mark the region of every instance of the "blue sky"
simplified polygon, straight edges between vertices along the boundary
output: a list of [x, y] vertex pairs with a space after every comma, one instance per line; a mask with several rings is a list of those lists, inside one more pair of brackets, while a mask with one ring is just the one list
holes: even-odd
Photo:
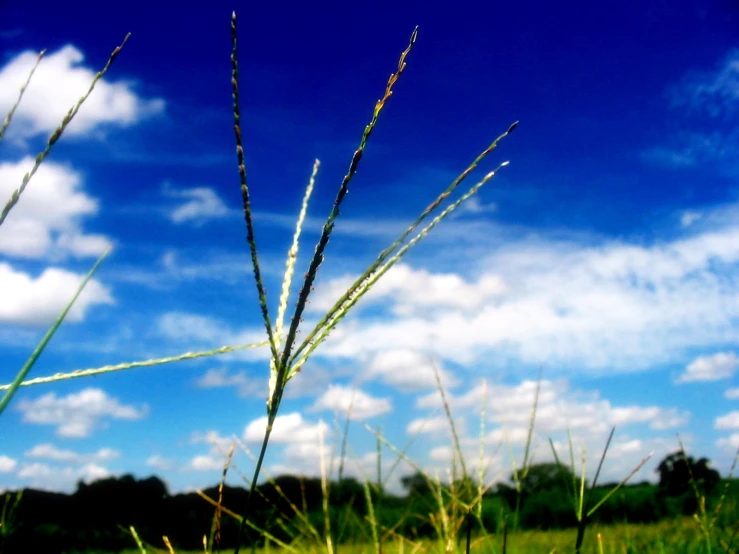
[[[304, 323], [308, 327], [441, 190], [516, 119], [522, 123], [465, 184], [470, 185], [504, 160], [512, 162], [380, 281], [289, 385], [266, 464], [271, 472], [319, 473], [321, 433], [329, 456], [348, 402], [354, 393], [354, 417], [380, 429], [400, 449], [414, 436], [410, 456], [433, 473], [449, 467], [450, 443], [430, 360], [439, 368], [472, 465], [477, 461], [480, 413], [485, 415], [486, 462], [490, 479], [509, 475], [511, 453], [520, 459], [538, 368], [544, 372], [535, 442], [537, 460], [548, 460], [547, 437], [562, 445], [568, 428], [594, 461], [612, 425], [618, 426], [605, 478], [618, 480], [652, 450], [655, 454], [636, 479], [654, 479], [654, 465], [682, 439], [691, 454], [708, 457], [725, 474], [739, 445], [739, 197], [739, 48], [739, 6], [726, 0], [701, 3], [523, 4], [459, 2], [437, 6], [419, 2], [296, 6], [209, 2], [207, 8], [184, 6], [174, 11], [134, 1], [110, 8], [82, 1], [63, 11], [54, 3], [3, 3], [0, 31], [0, 113], [7, 113], [41, 48], [48, 49], [0, 146], [0, 196], [9, 197], [46, 139], [128, 31], [131, 38], [0, 229], [0, 381], [10, 381], [102, 250], [115, 246], [30, 377], [264, 340], [249, 261], [234, 148], [230, 79], [230, 13], [238, 10], [244, 144], [260, 255], [273, 316], [297, 213], [315, 158], [321, 162], [302, 240], [296, 275], [302, 276], [351, 155], [416, 24], [419, 39], [374, 131], [337, 223]], [[216, 483], [231, 436], [256, 450], [265, 412], [268, 360], [263, 349], [22, 389], [3, 416], [0, 486], [73, 490], [77, 480], [125, 473], [161, 475], [175, 492]], [[374, 437], [356, 420], [350, 430], [353, 475], [375, 468]], [[247, 474], [253, 462], [241, 451], [234, 461]]]

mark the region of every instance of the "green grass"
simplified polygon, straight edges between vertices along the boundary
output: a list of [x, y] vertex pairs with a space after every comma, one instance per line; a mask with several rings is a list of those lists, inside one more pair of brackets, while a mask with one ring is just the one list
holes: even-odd
[[[582, 552], [588, 554], [682, 554], [704, 554], [706, 550], [700, 532], [689, 517], [652, 524], [624, 524], [604, 526], [593, 525], [584, 542]], [[506, 554], [572, 553], [575, 530], [555, 530], [541, 531], [529, 530], [507, 534]], [[383, 554], [442, 553], [434, 541], [423, 541], [416, 543], [395, 540], [384, 543]], [[473, 538], [471, 553], [502, 554], [503, 538], [500, 534]], [[343, 546], [340, 551], [344, 554], [370, 554], [374, 552], [374, 545], [370, 543]], [[728, 536], [716, 539], [716, 552], [736, 551], [736, 538], [733, 550], [727, 548], [732, 537]], [[316, 544], [311, 547], [301, 548], [300, 552], [307, 554], [325, 554], [325, 544]], [[274, 554], [280, 550], [274, 546], [255, 549], [256, 554]], [[178, 554], [202, 554], [202, 551], [177, 551]], [[122, 554], [140, 554], [140, 550], [128, 550]], [[146, 552], [167, 553], [164, 548]]]

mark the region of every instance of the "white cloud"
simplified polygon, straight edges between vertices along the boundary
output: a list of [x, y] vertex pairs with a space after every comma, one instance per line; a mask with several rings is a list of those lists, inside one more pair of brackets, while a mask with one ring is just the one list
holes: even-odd
[[44, 490], [70, 493], [74, 491], [76, 483], [81, 480], [86, 483], [109, 477], [113, 474], [105, 467], [90, 463], [80, 467], [54, 467], [41, 463], [22, 464], [16, 476], [26, 482], [24, 486]]
[[[689, 414], [675, 409], [652, 406], [613, 406], [609, 400], [602, 399], [597, 391], [571, 391], [565, 381], [542, 380], [540, 387], [536, 417], [536, 430], [544, 434], [572, 429], [579, 432], [601, 436], [615, 425], [620, 428], [635, 424], [647, 424], [651, 429], [661, 430], [684, 426], [689, 418]], [[487, 419], [500, 425], [500, 430], [492, 429], [489, 438], [502, 438], [506, 433], [515, 440], [518, 433], [527, 431], [535, 398], [536, 382], [527, 380], [517, 385], [487, 384], [485, 394], [486, 401], [484, 407]], [[479, 413], [483, 407], [483, 386], [473, 386], [465, 393], [455, 395], [447, 392], [447, 400], [454, 415], [468, 411]], [[438, 392], [418, 397], [416, 407], [436, 410], [443, 405]]]
[[[716, 211], [699, 227], [694, 225], [686, 236], [646, 245], [593, 238], [562, 240], [525, 238], [491, 246], [485, 259], [474, 253], [461, 266], [478, 275], [477, 282], [503, 282], [501, 289], [493, 295], [479, 295], [479, 287], [452, 287], [456, 294], [467, 299], [451, 304], [445, 296], [429, 295], [423, 305], [396, 296], [393, 286], [380, 291], [383, 302], [368, 316], [360, 303], [315, 354], [355, 359], [397, 349], [409, 349], [447, 361], [488, 369], [521, 364], [555, 366], [559, 371], [595, 374], [644, 370], [654, 365], [680, 361], [695, 348], [708, 348], [739, 340], [739, 329], [733, 324], [739, 317], [739, 282], [729, 277], [739, 269], [739, 226]], [[418, 280], [406, 274], [409, 282], [434, 282], [424, 270]], [[348, 279], [340, 278], [341, 286], [328, 285], [328, 289], [342, 289]]]
[[670, 135], [669, 146], [659, 146], [645, 151], [642, 157], [678, 169], [701, 164], [710, 170], [735, 176], [737, 168], [735, 161], [739, 150], [739, 135], [735, 124], [739, 109], [739, 49], [734, 49], [721, 61], [713, 71], [691, 71], [682, 80], [667, 91], [674, 112], [680, 113], [680, 129]]
[[86, 464], [103, 462], [118, 458], [121, 453], [111, 448], [103, 448], [94, 453], [86, 454], [81, 454], [72, 450], [66, 449], [60, 449], [49, 443], [45, 443], [37, 445], [24, 453], [25, 457], [53, 460], [55, 461], [81, 465]]
[[213, 189], [208, 187], [200, 187], [178, 190], [166, 185], [165, 190], [165, 195], [174, 198], [179, 198], [186, 199], [186, 202], [171, 210], [169, 216], [172, 222], [178, 224], [188, 222], [194, 222], [197, 226], [210, 219], [221, 218], [227, 216], [231, 211], [223, 201]]
[[714, 427], [717, 429], [739, 429], [739, 410], [737, 410], [716, 418]]
[[0, 473], [8, 473], [13, 471], [16, 467], [18, 462], [14, 459], [5, 455], [0, 455]]
[[225, 463], [225, 458], [218, 458], [208, 455], [197, 455], [192, 459], [188, 465], [189, 468], [194, 470], [201, 471], [223, 470]]
[[697, 211], [689, 210], [684, 212], [680, 217], [680, 222], [682, 227], [689, 227], [698, 220], [702, 218], [702, 213]]
[[[324, 437], [328, 436], [330, 431], [328, 425], [322, 421], [315, 423], [310, 423], [304, 420], [301, 414], [296, 412], [276, 417], [270, 438], [270, 442], [283, 444], [305, 442], [319, 443], [319, 434], [323, 432]], [[244, 441], [249, 442], [262, 442], [266, 429], [267, 417], [265, 416], [254, 420], [247, 425], [244, 432]]]
[[170, 470], [174, 467], [174, 463], [172, 460], [166, 459], [158, 455], [153, 455], [147, 459], [145, 463], [149, 466], [157, 470], [164, 471]]
[[[82, 178], [77, 172], [66, 166], [47, 161], [41, 165], [3, 224], [0, 236], [0, 252], [12, 256], [24, 258], [62, 258], [68, 254], [78, 258], [97, 257], [112, 244], [104, 235], [85, 234], [81, 228], [82, 219], [98, 214], [98, 201], [82, 191]], [[34, 160], [29, 156], [17, 162], [0, 162], [0, 197], [4, 204], [21, 184], [24, 174], [32, 168]]]
[[[13, 269], [9, 264], [0, 262], [0, 322], [30, 325], [48, 325], [57, 319], [59, 315], [74, 295], [85, 275], [78, 274], [65, 270], [54, 268], [47, 268], [37, 277]], [[83, 321], [88, 310], [97, 305], [104, 304], [110, 305], [115, 303], [110, 293], [110, 289], [92, 278], [75, 302], [65, 318], [69, 322]]]
[[196, 380], [196, 385], [200, 388], [214, 388], [233, 387], [237, 389], [239, 396], [243, 397], [266, 396], [267, 392], [267, 380], [249, 378], [244, 371], [230, 373], [228, 368], [215, 368], [207, 370], [205, 374]]
[[[250, 330], [234, 330], [224, 321], [207, 316], [182, 312], [169, 312], [159, 317], [156, 323], [157, 331], [161, 336], [179, 341], [185, 341], [198, 343], [204, 347], [212, 348], [226, 344], [231, 345], [242, 345], [257, 344], [266, 341], [265, 328]], [[263, 346], [236, 352], [230, 355], [241, 360], [268, 360], [270, 356], [269, 347]]]
[[234, 438], [220, 435], [217, 431], [211, 430], [204, 432], [197, 432], [193, 433], [189, 441], [194, 444], [206, 444], [211, 447], [209, 453], [212, 457], [224, 456], [229, 450], [234, 442]]
[[[421, 433], [448, 436], [451, 432], [449, 420], [445, 417], [437, 416], [439, 417], [428, 417], [416, 418], [409, 423], [406, 428], [406, 433], [413, 436]], [[455, 420], [455, 427], [458, 432], [464, 428], [464, 418]]]
[[728, 399], [739, 399], [739, 387], [735, 388], [731, 388], [727, 389], [724, 393], [724, 397]]
[[[363, 304], [383, 302], [389, 298], [393, 300], [392, 311], [398, 315], [407, 315], [417, 313], [425, 308], [448, 308], [457, 309], [467, 312], [475, 309], [483, 302], [498, 298], [506, 291], [506, 285], [498, 275], [486, 275], [473, 282], [467, 282], [460, 274], [450, 273], [440, 273], [436, 274], [423, 270], [414, 269], [404, 263], [399, 263], [388, 271], [362, 300]], [[333, 305], [357, 278], [356, 276], [345, 276], [328, 282], [325, 287], [318, 283], [309, 307], [313, 311], [325, 311]]]
[[148, 410], [146, 406], [139, 408], [129, 405], [125, 405], [98, 388], [87, 388], [79, 392], [62, 397], [58, 397], [52, 392], [39, 397], [34, 400], [22, 399], [17, 403], [17, 410], [23, 412], [23, 422], [55, 426], [57, 435], [66, 438], [80, 438], [89, 436], [94, 430], [106, 424], [104, 420], [111, 419], [138, 420], [145, 416]]
[[314, 410], [332, 410], [342, 412], [343, 415], [349, 412], [352, 418], [365, 419], [390, 412], [392, 408], [389, 398], [376, 398], [360, 390], [353, 389], [349, 387], [330, 385], [328, 389], [316, 401], [311, 408]]
[[677, 381], [679, 383], [698, 381], [711, 381], [729, 378], [733, 375], [739, 365], [739, 359], [734, 352], [722, 352], [707, 356], [702, 356], [698, 357], [688, 365], [682, 375], [680, 375]]
[[[57, 128], [68, 111], [88, 89], [97, 71], [83, 66], [84, 56], [75, 46], [67, 45], [55, 52], [46, 55], [37, 69], [16, 112], [8, 135], [26, 138], [41, 134], [47, 135]], [[163, 112], [164, 103], [161, 99], [145, 100], [136, 95], [131, 81], [110, 82], [107, 77], [98, 81], [93, 92], [68, 126], [65, 135], [84, 135], [106, 124], [114, 124], [125, 127], [135, 123], [146, 117]], [[0, 113], [7, 113], [17, 99], [19, 90], [37, 59], [37, 52], [24, 51], [8, 61], [0, 70]]]
[[[415, 351], [399, 348], [378, 351], [366, 367], [362, 369], [359, 379], [365, 381], [378, 380], [405, 391], [415, 391], [437, 387], [433, 364], [436, 364], [442, 386], [446, 388], [454, 387], [457, 383], [457, 379], [438, 362], [434, 362], [427, 356]], [[336, 333], [342, 333], [338, 329]]]
[[734, 433], [730, 435], [731, 436], [718, 438], [716, 442], [717, 447], [731, 452], [735, 452], [739, 447], [739, 433]]

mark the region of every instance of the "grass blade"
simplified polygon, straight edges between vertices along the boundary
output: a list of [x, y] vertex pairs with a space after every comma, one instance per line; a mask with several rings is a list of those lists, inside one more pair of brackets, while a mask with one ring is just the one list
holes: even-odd
[[88, 282], [92, 277], [102, 262], [111, 250], [107, 249], [96, 262], [81, 283], [73, 297], [65, 307], [54, 323], [19, 372], [14, 380], [7, 389], [5, 394], [0, 402], [0, 415], [4, 411], [17, 390], [45, 348]]
[[81, 106], [86, 100], [92, 92], [99, 79], [103, 77], [122, 48], [130, 36], [130, 32], [125, 36], [121, 45], [115, 48], [103, 69], [96, 74], [88, 90], [68, 112], [63, 119], [62, 123], [51, 135], [44, 150], [36, 156], [34, 165], [30, 172], [25, 174], [22, 181], [21, 186], [12, 193], [11, 197], [0, 214], [0, 225], [2, 225], [11, 209], [15, 206], [31, 179], [50, 152], [53, 146], [59, 139], [66, 128], [78, 112]]

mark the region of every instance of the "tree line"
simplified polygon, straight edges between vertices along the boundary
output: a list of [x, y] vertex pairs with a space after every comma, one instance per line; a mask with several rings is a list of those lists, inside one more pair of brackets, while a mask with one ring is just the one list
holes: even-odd
[[[203, 537], [211, 528], [215, 508], [196, 493], [170, 495], [164, 482], [156, 477], [138, 480], [130, 475], [99, 480], [89, 484], [78, 482], [76, 491], [70, 495], [29, 489], [23, 491], [18, 503], [14, 494], [7, 494], [0, 502], [0, 552], [36, 551], [49, 553], [97, 551], [117, 552], [134, 546], [128, 527], [134, 526], [139, 536], [150, 544], [162, 546], [162, 536], [167, 535], [176, 550], [201, 550]], [[722, 516], [730, 521], [739, 521], [739, 480], [724, 481], [706, 458], [696, 459], [675, 453], [666, 457], [657, 467], [659, 483], [644, 482], [623, 487], [596, 512], [592, 521], [645, 523], [696, 512], [700, 495], [715, 503], [728, 485], [731, 490], [725, 495]], [[335, 541], [368, 543], [373, 539], [368, 521], [368, 491], [379, 527], [410, 538], [431, 537], [436, 532], [428, 515], [438, 511], [436, 491], [423, 474], [417, 473], [401, 479], [406, 496], [391, 495], [375, 486], [367, 487], [351, 477], [332, 483], [329, 490], [329, 508]], [[500, 483], [484, 494], [481, 504], [482, 517], [474, 523], [489, 533], [500, 531], [503, 526], [546, 529], [576, 526], [576, 520], [566, 487], [575, 478], [570, 469], [551, 463], [533, 464], [517, 484]], [[246, 540], [260, 546], [267, 535], [287, 543], [306, 533], [309, 526], [324, 533], [323, 495], [320, 479], [285, 475], [259, 486], [252, 510]], [[224, 486], [221, 492], [214, 486], [202, 492], [216, 500], [222, 493], [222, 505], [238, 512], [246, 503], [248, 492], [245, 488]], [[222, 513], [219, 531], [221, 548], [234, 547], [239, 521]], [[594, 501], [606, 494], [614, 483], [594, 489]]]

